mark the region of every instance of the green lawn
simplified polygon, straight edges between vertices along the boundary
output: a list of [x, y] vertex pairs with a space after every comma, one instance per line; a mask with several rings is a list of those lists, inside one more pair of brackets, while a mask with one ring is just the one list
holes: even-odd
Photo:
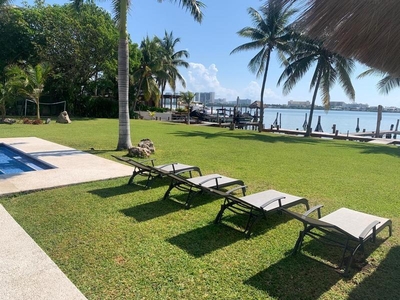
[[[343, 206], [392, 219], [393, 223], [393, 236], [386, 240], [387, 230], [383, 231], [377, 245], [369, 244], [366, 250], [368, 264], [359, 270], [352, 269], [351, 277], [345, 278], [326, 265], [310, 258], [311, 255], [337, 263], [339, 250], [320, 246], [313, 241], [305, 242], [304, 249], [307, 255], [290, 255], [302, 224], [284, 215], [272, 214], [255, 228], [253, 236], [248, 240], [236, 229], [220, 224], [212, 224], [223, 200], [207, 195], [195, 197], [191, 210], [185, 210], [179, 201], [184, 196], [175, 191], [172, 196], [177, 199], [161, 200], [169, 182], [165, 179], [154, 182], [152, 189], [146, 190], [139, 186], [126, 186], [128, 178], [89, 183], [0, 198], [0, 202], [89, 299], [379, 299], [398, 299], [400, 290], [400, 243], [399, 226], [400, 190], [399, 186], [400, 148], [354, 142], [276, 135], [249, 131], [173, 124], [156, 121], [131, 120], [132, 141], [135, 145], [141, 138], [149, 138], [155, 143], [156, 152], [153, 156], [158, 164], [177, 161], [200, 166], [204, 174], [217, 173], [244, 180], [248, 187], [248, 194], [271, 188], [307, 198], [311, 205], [324, 204], [323, 213], [329, 213]], [[1, 137], [35, 136], [85, 151], [94, 148], [97, 155], [111, 159], [111, 155], [124, 155], [126, 151], [116, 152], [118, 121], [106, 119], [76, 120], [67, 125], [52, 123], [45, 125], [0, 125]], [[244, 220], [232, 216], [229, 220], [238, 229]]]

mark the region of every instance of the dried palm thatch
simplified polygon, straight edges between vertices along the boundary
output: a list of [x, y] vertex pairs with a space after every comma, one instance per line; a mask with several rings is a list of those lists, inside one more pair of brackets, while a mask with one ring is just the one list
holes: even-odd
[[387, 72], [393, 76], [398, 77], [400, 76], [400, 1], [396, 0], [280, 0], [275, 0], [287, 3], [293, 3], [300, 8], [300, 14], [295, 24], [310, 37], [323, 39], [327, 48], [344, 56], [353, 58], [371, 67]]

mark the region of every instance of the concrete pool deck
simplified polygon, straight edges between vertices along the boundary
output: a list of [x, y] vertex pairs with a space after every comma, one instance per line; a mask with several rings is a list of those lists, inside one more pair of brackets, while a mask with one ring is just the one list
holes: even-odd
[[31, 137], [25, 137], [23, 138], [0, 138], [0, 143], [4, 143], [54, 166], [54, 169], [28, 172], [17, 174], [4, 174], [0, 175], [0, 196], [8, 194], [12, 194], [20, 192], [32, 191], [86, 182], [129, 176], [132, 174], [132, 167], [116, 162], [96, 156], [92, 154], [54, 143], [39, 138]]
[[[63, 300], [67, 299], [82, 300], [86, 298], [58, 267], [1, 205], [0, 206], [0, 299], [36, 300], [41, 299]], [[54, 169], [27, 172], [19, 174], [0, 174], [0, 196], [19, 192], [32, 191], [87, 182], [128, 176], [132, 175], [132, 167], [71, 148], [34, 137], [26, 138], [0, 138], [0, 143], [4, 143], [13, 147], [54, 166]]]

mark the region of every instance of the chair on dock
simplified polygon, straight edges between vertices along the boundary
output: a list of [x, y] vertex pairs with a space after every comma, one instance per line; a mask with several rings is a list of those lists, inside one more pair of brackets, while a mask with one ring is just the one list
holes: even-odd
[[[149, 187], [153, 179], [162, 177], [177, 173], [189, 173], [189, 176], [192, 177], [194, 171], [201, 176], [202, 174], [200, 168], [196, 166], [189, 165], [178, 163], [172, 163], [161, 165], [154, 166], [154, 159], [144, 160], [140, 162], [132, 159], [128, 157], [119, 157], [112, 155], [115, 158], [131, 165], [134, 167], [132, 175], [129, 180], [128, 184], [134, 183], [134, 179], [138, 174], [147, 178], [145, 186], [147, 188]], [[144, 162], [151, 162], [151, 165], [147, 164], [144, 164]]]
[[231, 186], [238, 185], [242, 191], [243, 195], [245, 195], [246, 188], [243, 181], [238, 179], [232, 178], [218, 174], [211, 174], [187, 178], [180, 175], [185, 171], [181, 171], [174, 174], [169, 174], [168, 177], [171, 178], [171, 183], [163, 198], [164, 200], [168, 198], [172, 190], [176, 188], [181, 191], [188, 193], [185, 204], [185, 208], [188, 209], [190, 208], [192, 199], [195, 193], [207, 192], [211, 193], [215, 190], [219, 190]]
[[221, 208], [215, 219], [215, 223], [221, 223], [225, 210], [231, 211], [237, 214], [243, 214], [248, 215], [247, 222], [244, 228], [245, 237], [250, 237], [253, 226], [262, 218], [266, 218], [267, 214], [286, 208], [300, 204], [304, 204], [308, 209], [309, 207], [307, 199], [270, 189], [242, 197], [237, 197], [231, 193], [238, 188], [234, 188], [227, 192], [213, 191], [215, 193], [224, 198], [224, 202], [221, 206]]
[[[343, 274], [347, 275], [354, 256], [360, 249], [364, 255], [364, 248], [365, 242], [369, 240], [375, 243], [376, 235], [386, 227], [389, 227], [389, 237], [392, 233], [392, 224], [391, 220], [384, 218], [364, 213], [346, 208], [341, 208], [321, 218], [321, 209], [322, 205], [318, 205], [301, 214], [285, 209], [283, 210], [296, 219], [302, 222], [304, 226], [304, 230], [300, 231], [299, 236], [294, 247], [293, 254], [299, 252], [302, 246], [305, 235], [327, 244], [343, 248], [342, 258], [338, 267], [340, 269], [344, 267]], [[318, 220], [308, 216], [317, 210], [318, 215]], [[351, 254], [346, 258], [346, 252]]]

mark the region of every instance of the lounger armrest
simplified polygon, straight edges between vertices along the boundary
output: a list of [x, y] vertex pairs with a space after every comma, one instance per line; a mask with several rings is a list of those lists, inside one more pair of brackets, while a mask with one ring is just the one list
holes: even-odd
[[279, 196], [277, 197], [272, 199], [261, 205], [260, 208], [263, 209], [272, 203], [278, 201], [279, 205], [279, 207], [283, 207], [282, 206], [281, 200], [287, 198], [284, 196]]
[[308, 217], [308, 215], [317, 210], [318, 212], [318, 219], [322, 218], [321, 217], [321, 208], [324, 206], [322, 205], [317, 205], [313, 207], [312, 207], [301, 215], [304, 217]]
[[196, 171], [197, 169], [197, 167], [190, 167], [192, 168], [188, 168], [175, 173], [173, 174], [178, 175], [179, 175], [183, 173], [191, 172], [192, 171]]
[[168, 163], [170, 164], [165, 164], [157, 167], [158, 169], [162, 169], [168, 166], [172, 166], [173, 170], [175, 170], [174, 165], [178, 163]]
[[242, 190], [247, 188], [247, 186], [245, 185], [240, 185], [242, 186], [238, 186], [231, 189], [225, 192], [226, 194], [230, 194], [237, 190], [242, 189]]
[[197, 184], [199, 185], [203, 185], [203, 184], [212, 180], [215, 180], [218, 185], [218, 178], [223, 178], [220, 176], [213, 176], [215, 177], [211, 177], [205, 180], [200, 182], [200, 183]]
[[372, 229], [373, 231], [373, 240], [375, 240], [376, 232], [376, 226], [381, 222], [376, 220], [372, 222], [363, 230], [364, 231], [360, 234], [359, 238], [363, 240], [364, 239], [368, 236], [368, 234]]
[[140, 161], [140, 163], [151, 161], [152, 166], [154, 167], [154, 160], [156, 159], [152, 158], [154, 159], [148, 159]]

